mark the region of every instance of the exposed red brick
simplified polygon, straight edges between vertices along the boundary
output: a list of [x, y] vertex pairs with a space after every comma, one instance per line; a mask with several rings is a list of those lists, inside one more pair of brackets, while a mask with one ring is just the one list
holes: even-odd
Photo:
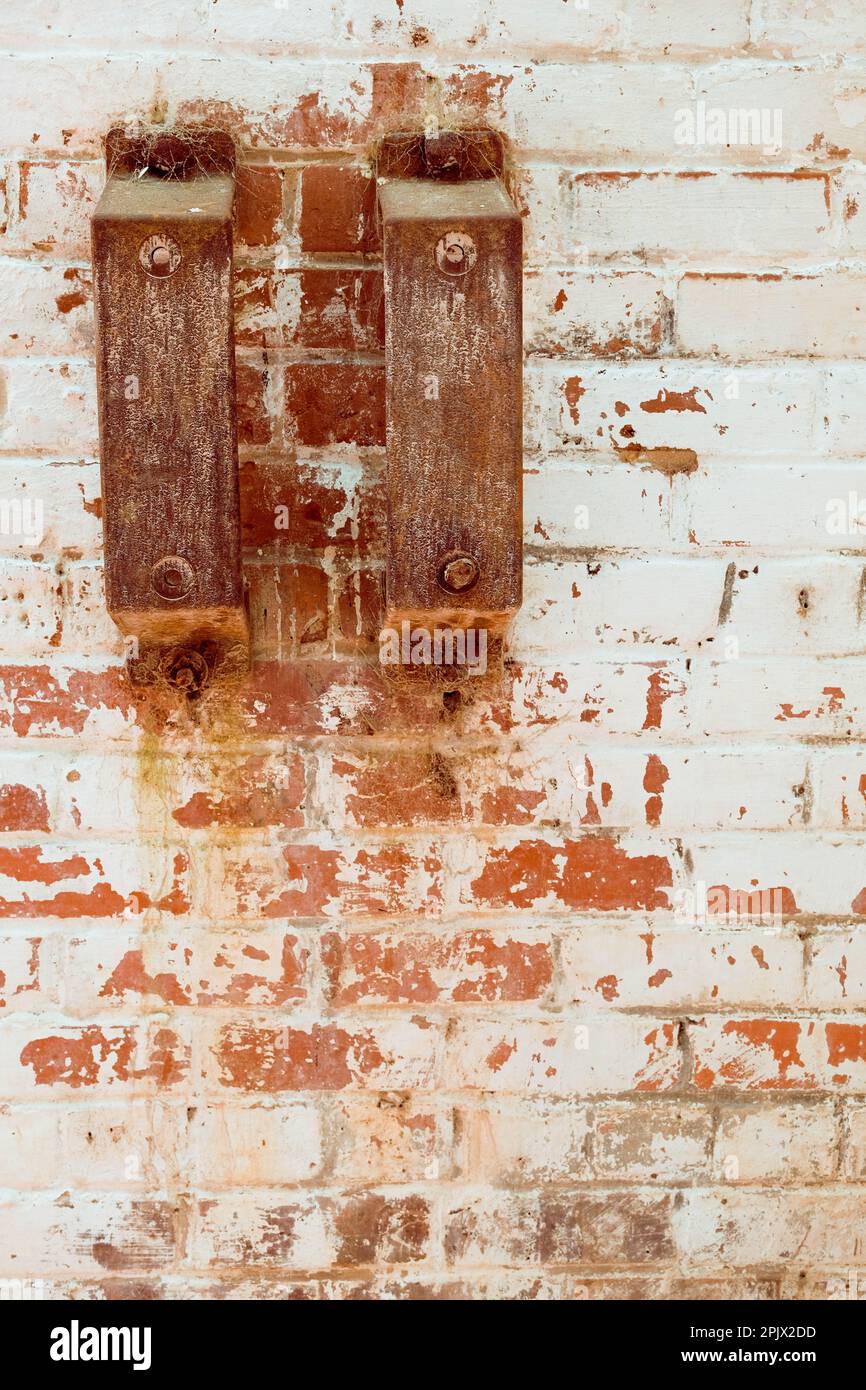
[[223, 1086], [251, 1091], [336, 1090], [351, 1084], [355, 1074], [374, 1074], [384, 1063], [384, 1058], [371, 1033], [365, 1030], [353, 1034], [335, 1025], [315, 1026], [308, 1031], [287, 1027], [280, 1029], [238, 1025], [222, 1029], [217, 1052]]
[[295, 363], [287, 368], [285, 380], [287, 421], [290, 436], [303, 446], [314, 447], [348, 443], [360, 446], [383, 446], [385, 441], [384, 396], [384, 369], [377, 366], [328, 363]]
[[322, 941], [323, 957], [330, 981], [330, 998], [334, 1004], [345, 1005], [361, 1002], [383, 1003], [487, 1002], [538, 999], [545, 993], [552, 980], [552, 957], [548, 941], [528, 942], [508, 938], [500, 940], [488, 932], [478, 931], [444, 938], [426, 934], [398, 937], [373, 933], [327, 934]]
[[654, 910], [671, 906], [667, 890], [673, 882], [670, 863], [664, 856], [656, 854], [629, 856], [610, 835], [587, 835], [579, 840], [567, 840], [557, 844], [541, 840], [525, 840], [510, 848], [494, 848], [488, 852], [483, 872], [470, 885], [478, 900], [496, 908], [506, 906], [527, 909], [552, 898], [557, 905], [580, 910]]
[[367, 569], [355, 569], [342, 578], [337, 600], [337, 613], [342, 636], [349, 642], [376, 643], [381, 626], [383, 607], [382, 578], [381, 572]]
[[271, 441], [272, 426], [266, 401], [266, 392], [268, 381], [268, 369], [255, 367], [247, 363], [238, 363], [236, 367], [236, 393], [238, 440], [241, 445], [266, 445]]
[[243, 165], [237, 169], [235, 204], [236, 234], [240, 242], [252, 247], [270, 246], [279, 240], [278, 229], [282, 213], [283, 176], [281, 169]]
[[0, 831], [50, 831], [49, 816], [44, 788], [27, 786], [20, 784], [7, 784], [0, 787]]
[[376, 197], [374, 179], [355, 166], [310, 165], [303, 170], [301, 181], [301, 211], [299, 228], [302, 249], [307, 253], [338, 253], [365, 252], [374, 249], [376, 242]]
[[304, 348], [365, 352], [384, 351], [384, 297], [381, 270], [347, 271], [315, 268], [300, 272], [300, 314], [293, 341]]

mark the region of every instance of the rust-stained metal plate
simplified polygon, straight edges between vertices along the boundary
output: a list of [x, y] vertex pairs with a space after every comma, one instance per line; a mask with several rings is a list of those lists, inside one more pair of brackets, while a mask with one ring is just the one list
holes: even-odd
[[386, 595], [388, 625], [409, 621], [502, 631], [522, 600], [522, 223], [500, 180], [493, 178], [451, 182], [419, 178], [382, 181], [379, 191], [383, 228], [385, 275], [388, 540]]
[[106, 142], [109, 176], [92, 223], [107, 604], [118, 627], [147, 647], [173, 648], [172, 661], [178, 666], [177, 648], [198, 647], [208, 665], [244, 662], [249, 639], [241, 568], [232, 305], [232, 258], [233, 152], [229, 138], [217, 131], [137, 141], [113, 131]]

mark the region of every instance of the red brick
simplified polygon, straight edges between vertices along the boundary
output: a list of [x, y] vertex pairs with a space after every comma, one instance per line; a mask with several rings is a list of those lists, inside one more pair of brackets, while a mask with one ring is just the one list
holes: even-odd
[[257, 656], [282, 656], [310, 644], [323, 642], [328, 634], [329, 594], [328, 575], [317, 565], [259, 565], [247, 567], [253, 647]]
[[330, 1001], [341, 1006], [364, 1002], [378, 1004], [514, 1002], [542, 998], [552, 981], [552, 955], [549, 941], [495, 935], [485, 931], [445, 936], [418, 934], [398, 936], [377, 933], [327, 934], [322, 940], [323, 959], [328, 976]]
[[334, 444], [352, 444], [362, 447], [385, 445], [384, 400], [384, 369], [377, 366], [328, 363], [300, 363], [287, 367], [285, 380], [288, 439], [306, 447], [322, 447]]
[[312, 465], [299, 461], [291, 463], [267, 459], [241, 461], [240, 474], [241, 511], [244, 542], [251, 547], [299, 546], [319, 551], [334, 546], [363, 552], [380, 544], [384, 528], [384, 498], [379, 480], [347, 466], [343, 469]]
[[274, 245], [279, 239], [279, 228], [282, 216], [283, 176], [280, 169], [242, 165], [237, 168], [235, 202], [235, 217], [236, 235], [239, 241], [250, 247], [260, 247]]
[[383, 604], [382, 572], [368, 569], [355, 569], [341, 579], [337, 601], [337, 613], [342, 636], [349, 642], [361, 642], [371, 644], [377, 641], [382, 622]]
[[0, 831], [41, 831], [50, 832], [49, 817], [44, 788], [19, 784], [8, 784], [0, 786]]
[[309, 269], [300, 272], [300, 313], [293, 340], [299, 347], [365, 353], [384, 351], [384, 296], [381, 270], [339, 271], [327, 269]]
[[588, 834], [580, 839], [554, 843], [542, 840], [524, 840], [511, 847], [489, 849], [482, 873], [471, 884], [472, 895], [493, 907], [529, 908], [552, 897], [559, 905], [578, 910], [653, 910], [671, 907], [668, 890], [674, 881], [668, 856], [657, 852], [632, 854], [620, 846], [614, 836]]
[[337, 253], [366, 252], [375, 248], [377, 242], [375, 184], [372, 178], [354, 166], [314, 165], [303, 169], [301, 184], [301, 209], [299, 229], [302, 250], [313, 253]]
[[236, 393], [238, 438], [240, 445], [266, 445], [271, 441], [272, 425], [267, 402], [267, 391], [269, 379], [268, 368], [256, 367], [248, 363], [238, 363], [236, 369]]

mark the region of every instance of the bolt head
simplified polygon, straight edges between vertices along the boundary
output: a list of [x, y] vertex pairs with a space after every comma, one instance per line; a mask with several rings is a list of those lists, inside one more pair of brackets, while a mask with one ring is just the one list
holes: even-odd
[[479, 575], [478, 565], [472, 557], [464, 554], [459, 554], [451, 557], [442, 562], [439, 569], [439, 581], [442, 587], [453, 593], [461, 593], [467, 591], [477, 582]]
[[139, 250], [139, 263], [150, 278], [165, 278], [174, 274], [181, 262], [182, 256], [180, 246], [171, 238], [158, 233], [146, 238]]
[[463, 276], [472, 270], [477, 260], [477, 252], [473, 238], [466, 233], [454, 230], [448, 232], [438, 240], [435, 250], [435, 260], [440, 271], [449, 276]]
[[201, 653], [194, 649], [177, 647], [169, 650], [164, 656], [160, 664], [160, 668], [164, 677], [169, 684], [188, 695], [197, 693], [208, 683], [210, 671], [207, 661]]
[[151, 581], [153, 589], [163, 599], [176, 602], [186, 597], [194, 583], [194, 571], [188, 561], [178, 556], [167, 556], [156, 563], [151, 573]]

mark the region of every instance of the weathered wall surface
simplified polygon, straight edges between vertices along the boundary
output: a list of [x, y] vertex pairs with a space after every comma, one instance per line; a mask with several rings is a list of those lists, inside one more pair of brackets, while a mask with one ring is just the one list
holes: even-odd
[[[860, 0], [374, 1], [30, 4], [3, 7], [0, 499], [43, 503], [45, 533], [24, 535], [10, 506], [0, 540], [0, 1273], [80, 1295], [365, 1297], [833, 1296], [863, 1288], [866, 1155], [866, 681], [864, 601], [866, 386], [866, 19]], [[104, 179], [100, 140], [115, 121], [220, 123], [240, 144], [236, 292], [243, 518], [256, 664], [242, 691], [189, 706], [143, 700], [126, 683], [120, 637], [104, 614], [88, 221]], [[490, 123], [508, 135], [526, 232], [526, 603], [513, 631], [505, 681], [496, 695], [420, 696], [383, 680], [376, 645], [382, 558], [383, 379], [381, 273], [368, 154], [379, 133], [432, 120]]]

